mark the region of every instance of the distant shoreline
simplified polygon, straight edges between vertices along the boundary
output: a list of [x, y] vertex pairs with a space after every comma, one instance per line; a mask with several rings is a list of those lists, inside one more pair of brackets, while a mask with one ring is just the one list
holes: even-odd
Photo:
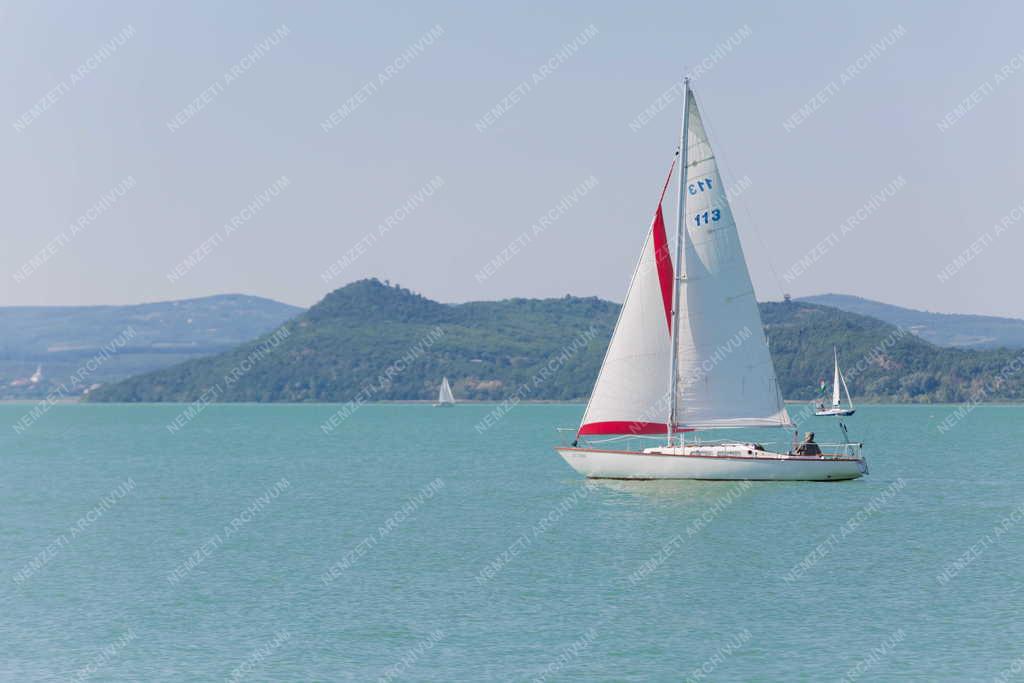
[[[288, 401], [246, 402], [210, 402], [210, 405], [287, 405], [291, 406], [346, 405], [355, 401], [310, 401], [292, 402]], [[110, 402], [101, 402], [91, 403], [74, 398], [63, 398], [52, 403], [63, 405], [77, 404], [100, 405], [190, 405], [195, 402], [166, 401]], [[860, 400], [856, 407], [881, 406], [952, 407], [962, 406], [971, 402], [936, 403], [916, 402], [893, 402]], [[587, 400], [518, 400], [516, 404], [535, 405], [571, 405], [586, 406]], [[366, 401], [361, 405], [436, 405], [436, 400], [383, 400], [381, 401]], [[0, 405], [35, 405], [47, 401], [46, 397], [38, 399], [0, 399]], [[467, 400], [457, 400], [456, 405], [495, 405], [507, 403], [509, 399], [493, 400]], [[975, 402], [974, 405], [1016, 407], [1024, 406], [1024, 401]], [[786, 407], [808, 405], [813, 405], [814, 401], [794, 400], [785, 400]]]

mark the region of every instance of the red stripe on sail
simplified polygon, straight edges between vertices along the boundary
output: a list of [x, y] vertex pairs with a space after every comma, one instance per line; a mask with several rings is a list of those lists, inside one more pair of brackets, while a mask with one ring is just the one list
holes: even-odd
[[[632, 421], [604, 421], [589, 423], [582, 425], [578, 432], [579, 435], [623, 435], [634, 434], [638, 435], [667, 434], [667, 423]], [[675, 433], [693, 431], [692, 429], [680, 429], [676, 428]]]
[[665, 227], [661, 203], [659, 203], [652, 228], [655, 258], [669, 333], [671, 334], [673, 282], [674, 274]]

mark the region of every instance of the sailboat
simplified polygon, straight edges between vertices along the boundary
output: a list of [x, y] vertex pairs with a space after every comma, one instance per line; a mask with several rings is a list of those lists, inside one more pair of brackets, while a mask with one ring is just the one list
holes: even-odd
[[437, 407], [449, 407], [455, 405], [455, 400], [449, 383], [447, 377], [443, 377], [443, 380], [439, 390], [438, 402], [434, 404]]
[[[772, 480], [851, 480], [868, 473], [860, 443], [850, 443], [843, 428], [843, 444], [797, 448], [795, 443], [787, 450], [772, 451], [761, 444], [736, 441], [705, 441], [686, 434], [700, 430], [764, 427], [793, 428], [782, 400], [736, 224], [693, 91], [685, 79], [681, 142], [671, 167], [588, 404], [572, 445], [555, 448], [566, 462], [588, 478], [631, 479]], [[677, 165], [676, 241], [673, 258], [666, 233], [662, 205]], [[655, 439], [657, 446], [629, 448], [638, 439]]]
[[[855, 414], [855, 409], [846, 384], [845, 378], [842, 374], [838, 364], [838, 357], [837, 350], [834, 346], [834, 376], [833, 383], [832, 406], [827, 409], [824, 404], [820, 403], [815, 411], [815, 416], [849, 416]], [[840, 397], [840, 382], [846, 397], [847, 407], [843, 408]]]

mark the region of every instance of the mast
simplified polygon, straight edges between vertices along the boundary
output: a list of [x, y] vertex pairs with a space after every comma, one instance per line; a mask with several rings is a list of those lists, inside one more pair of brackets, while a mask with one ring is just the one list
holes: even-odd
[[684, 80], [684, 107], [679, 150], [680, 160], [680, 168], [678, 180], [677, 227], [675, 258], [675, 280], [673, 288], [669, 390], [670, 396], [670, 408], [667, 426], [667, 438], [669, 447], [673, 444], [674, 428], [677, 416], [677, 383], [680, 295], [682, 285], [685, 279], [683, 264], [684, 242], [686, 235], [684, 221], [687, 172], [688, 168], [688, 151], [687, 146], [688, 136], [690, 87], [688, 75]]
[[840, 370], [838, 364], [837, 347], [834, 346], [834, 369], [833, 392], [833, 407], [838, 407], [840, 404]]

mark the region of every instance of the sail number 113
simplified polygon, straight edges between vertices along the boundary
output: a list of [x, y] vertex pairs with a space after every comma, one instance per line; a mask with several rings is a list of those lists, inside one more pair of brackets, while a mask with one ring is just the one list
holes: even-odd
[[715, 208], [710, 211], [699, 213], [694, 216], [694, 221], [697, 226], [705, 225], [711, 222], [715, 222], [719, 221], [721, 217], [721, 213], [719, 209]]

